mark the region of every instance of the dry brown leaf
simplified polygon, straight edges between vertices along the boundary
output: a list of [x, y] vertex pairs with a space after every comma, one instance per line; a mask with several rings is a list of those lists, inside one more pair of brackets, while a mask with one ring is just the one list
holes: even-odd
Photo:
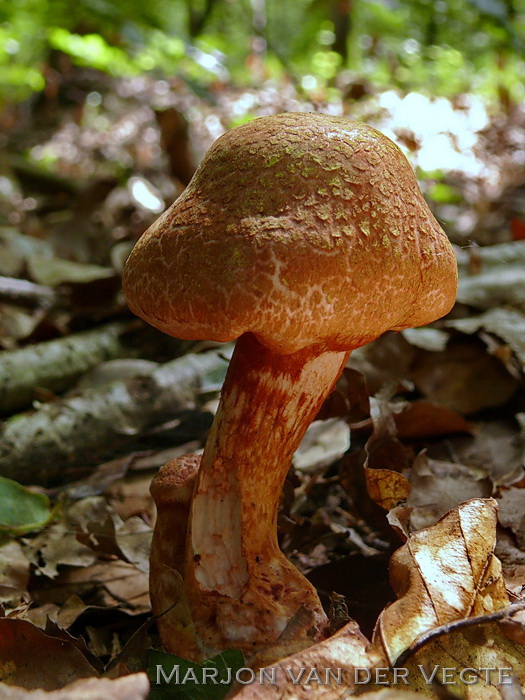
[[47, 635], [41, 630], [26, 620], [2, 618], [0, 622], [0, 681], [8, 684], [21, 686], [28, 689], [37, 688], [48, 690], [54, 690], [78, 679], [97, 675], [96, 671], [77, 648], [71, 642]]
[[29, 621], [41, 629], [45, 629], [49, 621], [55, 623], [62, 629], [67, 630], [85, 610], [89, 609], [77, 595], [72, 595], [61, 608], [53, 603], [46, 603], [37, 607], [32, 606], [23, 613], [16, 616], [19, 619], [24, 619]]
[[138, 569], [144, 573], [149, 573], [149, 556], [153, 532], [151, 527], [145, 523], [143, 519], [138, 516], [132, 516], [117, 530], [115, 536], [116, 542], [122, 554], [127, 561], [134, 564]]
[[331, 393], [326, 399], [317, 415], [316, 420], [325, 420], [331, 418], [343, 418], [349, 422], [354, 423], [365, 419], [369, 416], [370, 412], [369, 394], [365, 377], [362, 373], [355, 369], [346, 366]]
[[30, 563], [24, 554], [22, 548], [19, 543], [8, 538], [0, 539], [0, 602], [6, 602], [18, 599], [27, 594], [26, 591], [28, 583]]
[[406, 403], [400, 412], [395, 412], [394, 417], [398, 438], [403, 439], [425, 438], [434, 437], [458, 433], [471, 433], [473, 429], [472, 425], [456, 412], [447, 407], [424, 400]]
[[[413, 692], [436, 699], [458, 697], [474, 700], [495, 700], [500, 697], [497, 684], [525, 683], [525, 648], [505, 636], [496, 621], [486, 617], [492, 613], [506, 624], [512, 623], [514, 638], [518, 624], [521, 630], [521, 613], [507, 614], [509, 603], [502, 577], [500, 564], [494, 554], [497, 503], [492, 499], [472, 499], [446, 515], [436, 524], [411, 536], [406, 544], [397, 551], [392, 560], [391, 575], [399, 600], [385, 609], [378, 620], [373, 645], [368, 645], [353, 621], [329, 639], [276, 664], [276, 685], [259, 682], [245, 687], [235, 696], [243, 700], [290, 699], [301, 700], [311, 697], [331, 699], [349, 697], [368, 690], [363, 697], [396, 699], [411, 698]], [[327, 669], [337, 672], [340, 667], [342, 675], [338, 682], [319, 683]], [[398, 659], [400, 668], [392, 668]]]
[[[115, 481], [104, 493], [112, 507], [125, 522], [133, 515], [143, 515], [151, 523], [154, 519], [154, 505], [149, 490], [153, 472], [128, 473], [126, 478]], [[180, 447], [172, 450], [166, 450], [160, 453], [145, 457], [136, 457], [133, 461], [132, 469], [152, 468], [159, 467], [172, 459], [171, 455], [180, 456], [181, 452]], [[190, 447], [198, 448], [199, 444], [190, 443]], [[131, 457], [125, 457], [129, 461]]]
[[66, 565], [84, 567], [91, 565], [96, 559], [95, 554], [91, 548], [77, 540], [75, 527], [64, 519], [52, 524], [33, 539], [27, 540], [24, 550], [25, 554], [36, 567], [37, 574], [52, 578], [58, 575], [58, 565]]
[[525, 368], [525, 318], [524, 314], [511, 309], [497, 308], [493, 308], [477, 317], [453, 320], [446, 323], [447, 326], [455, 328], [461, 332], [470, 334], [478, 332], [482, 328], [498, 336], [508, 343], [521, 363]]
[[472, 626], [445, 632], [420, 648], [403, 666], [407, 669], [411, 688], [427, 696], [439, 697], [436, 686], [445, 686], [456, 697], [465, 698], [469, 700], [497, 700], [501, 697], [499, 688], [511, 686], [512, 677], [525, 689], [525, 647], [507, 638], [497, 623], [480, 623]]
[[525, 609], [523, 609], [503, 619], [500, 624], [501, 631], [510, 639], [522, 645], [525, 645]]
[[502, 489], [501, 497], [498, 497], [499, 511], [498, 517], [499, 521], [503, 526], [511, 529], [515, 536], [517, 544], [522, 551], [525, 551], [525, 480], [518, 486], [514, 486], [507, 489]]
[[101, 562], [85, 568], [73, 568], [62, 571], [54, 581], [32, 591], [34, 600], [40, 604], [50, 602], [62, 605], [71, 596], [76, 594], [88, 602], [95, 600], [96, 604], [112, 607], [125, 602], [128, 612], [135, 614], [148, 612], [150, 608], [148, 590], [148, 576], [139, 570], [132, 564], [118, 560], [106, 562]]
[[367, 692], [359, 696], [361, 699], [372, 700], [421, 700], [421, 694], [410, 691], [399, 690], [391, 688], [386, 688], [381, 690], [375, 691]]
[[[450, 438], [448, 456], [450, 455], [450, 448], [460, 463], [472, 465], [485, 470], [495, 485], [511, 485], [524, 476], [523, 466], [525, 462], [525, 414], [518, 413], [515, 420], [493, 420], [478, 422], [472, 437], [459, 436]], [[442, 458], [447, 458], [444, 451]]]
[[386, 510], [393, 508], [396, 504], [406, 499], [410, 492], [410, 485], [406, 478], [399, 472], [408, 466], [407, 451], [396, 437], [397, 432], [393, 414], [387, 401], [371, 399], [371, 413], [374, 429], [365, 447], [366, 455], [365, 467], [364, 471], [367, 489], [370, 496], [377, 504]]
[[[260, 678], [256, 675], [256, 682], [245, 686], [234, 698], [241, 700], [289, 700], [314, 697], [323, 700], [331, 700], [353, 694], [355, 674], [356, 668], [370, 668], [374, 663], [367, 649], [369, 642], [360, 632], [356, 622], [351, 622], [327, 640], [286, 658], [271, 667], [275, 669], [275, 683], [259, 682]], [[331, 670], [335, 674], [341, 673], [339, 677], [333, 678], [326, 671]]]
[[486, 347], [481, 341], [466, 338], [449, 343], [446, 352], [440, 353], [421, 351], [413, 367], [412, 376], [416, 386], [427, 398], [463, 415], [473, 414], [483, 409], [502, 405], [508, 401], [518, 388], [518, 382], [507, 371], [502, 362], [488, 353]]
[[376, 469], [366, 468], [365, 475], [368, 493], [375, 502], [385, 510], [389, 510], [408, 497], [410, 492], [410, 486], [406, 478], [397, 472], [386, 469]]
[[89, 678], [76, 681], [59, 690], [48, 692], [41, 690], [30, 691], [17, 687], [10, 686], [0, 683], [0, 700], [145, 700], [149, 692], [149, 682], [145, 673], [139, 673], [112, 680], [105, 678]]
[[423, 633], [458, 619], [492, 612], [507, 606], [509, 602], [501, 572], [500, 562], [494, 555], [497, 506], [493, 499], [474, 499], [462, 504], [431, 527], [416, 533], [393, 555], [391, 562], [391, 583], [400, 598], [381, 614], [376, 627], [374, 642], [384, 653], [390, 663], [395, 663], [401, 654]]
[[492, 485], [485, 471], [478, 468], [451, 462], [430, 459], [424, 452], [416, 457], [412, 466], [410, 477], [410, 494], [407, 500], [407, 505], [413, 509], [410, 515], [410, 531], [416, 531], [434, 524], [441, 516], [450, 511], [461, 503], [473, 498], [488, 498], [492, 492]]
[[507, 590], [508, 590], [510, 595], [516, 598], [520, 598], [525, 596], [525, 563], [523, 564], [510, 565], [505, 570], [504, 566], [504, 572]]

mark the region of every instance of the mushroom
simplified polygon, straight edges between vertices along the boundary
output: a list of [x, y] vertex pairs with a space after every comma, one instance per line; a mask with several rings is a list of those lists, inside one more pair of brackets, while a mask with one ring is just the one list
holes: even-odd
[[[293, 632], [295, 651], [327, 636], [326, 618], [315, 590], [278, 549], [276, 521], [280, 493], [296, 447], [347, 363], [350, 352], [386, 332], [427, 324], [448, 313], [455, 300], [458, 273], [451, 245], [425, 203], [410, 165], [397, 146], [377, 130], [343, 118], [307, 113], [287, 113], [253, 120], [224, 134], [211, 147], [184, 193], [145, 233], [132, 251], [124, 272], [124, 290], [132, 311], [158, 328], [181, 339], [237, 340], [217, 411], [205, 448], [193, 496], [186, 545], [184, 593], [191, 616], [190, 628], [200, 655], [189, 649], [195, 661], [231, 647], [243, 649], [248, 655], [278, 647]], [[172, 637], [163, 641], [168, 649], [184, 655], [185, 647]]]
[[200, 652], [191, 629], [191, 616], [184, 591], [183, 582], [185, 560], [187, 527], [192, 495], [201, 459], [201, 455], [189, 454], [171, 460], [161, 468], [151, 483], [150, 491], [156, 506], [157, 514], [151, 546], [149, 584], [153, 612], [157, 619], [160, 635], [166, 641], [165, 646], [171, 650], [170, 640], [177, 639], [177, 648], [181, 648], [187, 656], [199, 657]]

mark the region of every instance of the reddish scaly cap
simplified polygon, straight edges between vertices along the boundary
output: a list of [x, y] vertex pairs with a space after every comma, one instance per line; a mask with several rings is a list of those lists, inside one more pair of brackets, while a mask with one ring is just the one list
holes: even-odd
[[306, 113], [288, 113], [258, 119], [227, 132], [214, 143], [185, 192], [138, 241], [125, 267], [124, 288], [131, 310], [158, 328], [179, 338], [229, 341], [249, 331], [271, 349], [288, 354], [309, 346], [333, 350], [351, 350], [389, 330], [424, 325], [448, 313], [455, 300], [458, 273], [452, 247], [423, 199], [411, 167], [399, 148], [380, 132], [368, 126], [337, 117]]

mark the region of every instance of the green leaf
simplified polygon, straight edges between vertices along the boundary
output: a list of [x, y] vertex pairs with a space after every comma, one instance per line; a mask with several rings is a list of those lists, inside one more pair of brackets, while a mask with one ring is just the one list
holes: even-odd
[[18, 483], [4, 477], [0, 477], [0, 532], [6, 532], [10, 534], [17, 535], [40, 529], [47, 525], [53, 514], [48, 497], [43, 494], [34, 492]]
[[428, 192], [428, 196], [434, 201], [440, 203], [457, 203], [462, 201], [462, 198], [460, 194], [456, 189], [445, 183], [436, 183], [431, 186]]
[[236, 672], [244, 666], [244, 657], [242, 652], [238, 650], [228, 650], [200, 664], [192, 662], [172, 654], [150, 650], [148, 660], [148, 674], [151, 684], [150, 700], [163, 700], [167, 698], [185, 700], [222, 700], [228, 692], [235, 678]]

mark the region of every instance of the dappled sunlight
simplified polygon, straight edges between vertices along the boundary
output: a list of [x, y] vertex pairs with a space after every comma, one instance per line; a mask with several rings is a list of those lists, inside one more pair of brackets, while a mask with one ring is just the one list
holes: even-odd
[[487, 107], [481, 99], [471, 95], [463, 96], [459, 108], [454, 107], [452, 101], [443, 97], [434, 99], [420, 93], [412, 92], [405, 96], [389, 89], [379, 97], [379, 105], [386, 110], [387, 115], [382, 124], [383, 129], [390, 131], [395, 140], [397, 131], [406, 130], [412, 133], [419, 147], [414, 154], [413, 160], [423, 171], [459, 171], [473, 177], [481, 176], [486, 172], [484, 164], [477, 158], [473, 150], [478, 140], [478, 133], [488, 126], [489, 118]]

